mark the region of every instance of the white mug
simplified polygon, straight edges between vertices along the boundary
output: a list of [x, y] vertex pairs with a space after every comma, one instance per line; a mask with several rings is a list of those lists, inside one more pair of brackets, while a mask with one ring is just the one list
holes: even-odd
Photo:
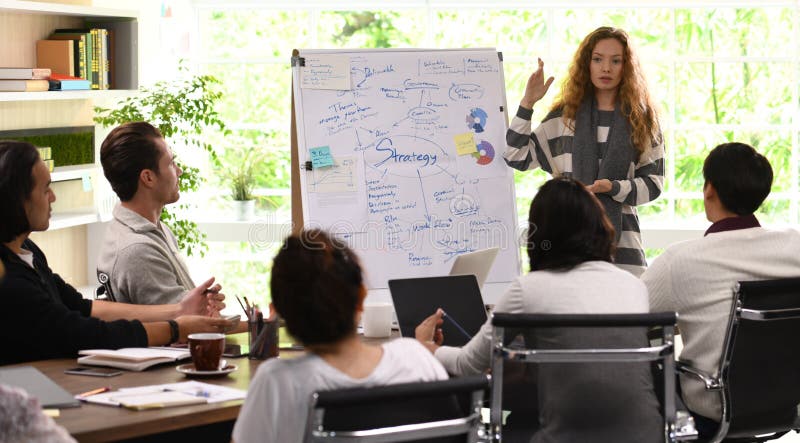
[[363, 333], [365, 337], [382, 338], [391, 337], [391, 328], [393, 309], [392, 303], [383, 302], [366, 304], [365, 303], [362, 318]]

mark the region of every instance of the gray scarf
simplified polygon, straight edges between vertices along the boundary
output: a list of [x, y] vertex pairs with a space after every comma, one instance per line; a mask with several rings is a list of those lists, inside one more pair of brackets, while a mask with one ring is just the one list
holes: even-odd
[[[595, 180], [603, 179], [616, 180], [626, 180], [631, 163], [636, 161], [637, 152], [632, 143], [630, 135], [630, 126], [627, 120], [620, 111], [619, 106], [615, 108], [612, 122], [607, 139], [607, 150], [600, 161], [600, 154], [597, 140], [598, 114], [594, 99], [588, 99], [583, 101], [577, 111], [574, 125], [575, 130], [572, 153], [573, 177], [587, 185], [593, 184]], [[616, 240], [619, 241], [622, 229], [622, 205], [611, 198], [610, 194], [596, 194], [616, 231]]]

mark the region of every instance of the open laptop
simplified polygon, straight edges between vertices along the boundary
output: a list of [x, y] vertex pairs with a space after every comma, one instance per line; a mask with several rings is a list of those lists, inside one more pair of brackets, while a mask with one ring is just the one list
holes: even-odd
[[402, 337], [415, 337], [415, 327], [441, 307], [450, 318], [445, 320], [442, 326], [445, 346], [464, 346], [469, 340], [468, 336], [475, 336], [487, 319], [486, 311], [475, 275], [457, 275], [453, 276], [429, 277], [388, 280], [388, 284]]
[[450, 275], [467, 275], [471, 274], [476, 276], [478, 285], [481, 289], [489, 273], [495, 258], [499, 250], [498, 246], [485, 249], [462, 254], [456, 257], [451, 268]]

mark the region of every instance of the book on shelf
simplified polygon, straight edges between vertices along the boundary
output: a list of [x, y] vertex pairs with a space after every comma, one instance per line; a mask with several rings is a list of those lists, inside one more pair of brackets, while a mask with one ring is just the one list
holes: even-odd
[[110, 38], [109, 31], [106, 29], [100, 28], [100, 38], [102, 45], [101, 64], [100, 69], [103, 80], [103, 89], [107, 90], [111, 88], [110, 67], [110, 63], [111, 53], [109, 45], [110, 45]]
[[54, 164], [54, 160], [52, 159], [44, 159], [43, 161], [46, 165], [48, 168], [49, 172], [53, 173], [55, 165]]
[[190, 358], [190, 353], [188, 349], [144, 348], [124, 348], [116, 350], [100, 349], [84, 350], [78, 351], [81, 356], [76, 361], [81, 364], [112, 367], [134, 371], [142, 371], [154, 365], [175, 362], [181, 360]]
[[0, 79], [0, 92], [30, 92], [47, 91], [49, 88], [49, 80], [42, 80], [4, 79]]
[[97, 63], [94, 58], [96, 53], [95, 44], [95, 39], [90, 29], [83, 29], [64, 28], [57, 29], [51, 34], [50, 39], [78, 39], [82, 41], [84, 45], [84, 49], [80, 54], [84, 60], [85, 71], [81, 70], [81, 77], [90, 81], [93, 89], [99, 89], [99, 73], [97, 69]]
[[51, 147], [38, 147], [36, 148], [39, 153], [41, 159], [44, 160], [50, 160], [52, 157], [52, 151]]
[[0, 67], [0, 79], [11, 80], [46, 80], [51, 74], [51, 70], [46, 68], [29, 68], [7, 67]]
[[87, 90], [91, 89], [91, 85], [89, 81], [81, 78], [70, 76], [56, 74], [52, 74], [49, 80], [49, 90]]
[[52, 74], [59, 74], [75, 76], [75, 67], [74, 62], [75, 56], [73, 42], [69, 40], [38, 40], [36, 43], [36, 63], [37, 67], [47, 68], [51, 69]]
[[75, 71], [75, 75], [84, 79], [91, 80], [90, 74], [87, 70], [88, 62], [87, 46], [86, 35], [82, 33], [81, 34], [71, 33], [54, 33], [48, 38], [52, 40], [67, 40], [72, 41], [73, 47]]

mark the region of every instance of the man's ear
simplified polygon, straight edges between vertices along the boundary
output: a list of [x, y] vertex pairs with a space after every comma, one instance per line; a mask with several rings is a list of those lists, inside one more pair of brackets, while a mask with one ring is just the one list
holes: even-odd
[[367, 291], [365, 286], [362, 284], [359, 290], [358, 302], [356, 308], [356, 312], [363, 312], [363, 308], [365, 299], [367, 295]]
[[148, 188], [152, 187], [155, 181], [156, 176], [153, 170], [148, 169], [144, 169], [140, 172], [139, 179], [140, 183]]
[[706, 200], [713, 200], [717, 199], [717, 192], [713, 185], [710, 183], [706, 181], [704, 184], [703, 189], [703, 193], [705, 201]]

